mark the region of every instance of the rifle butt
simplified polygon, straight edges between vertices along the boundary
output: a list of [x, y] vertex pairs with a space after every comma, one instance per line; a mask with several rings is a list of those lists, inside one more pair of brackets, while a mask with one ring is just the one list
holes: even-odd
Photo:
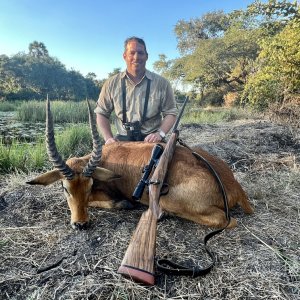
[[149, 209], [145, 212], [144, 212], [137, 226], [124, 256], [122, 263], [117, 272], [125, 277], [137, 282], [147, 285], [154, 285], [155, 280], [154, 269], [155, 248], [156, 240], [156, 235], [157, 217], [153, 213], [151, 209]]

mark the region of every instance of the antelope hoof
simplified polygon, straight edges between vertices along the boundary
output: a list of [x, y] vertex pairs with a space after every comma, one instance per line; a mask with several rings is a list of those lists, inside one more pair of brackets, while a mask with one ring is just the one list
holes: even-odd
[[76, 230], [86, 230], [90, 225], [90, 223], [88, 222], [75, 222], [71, 224], [72, 228]]

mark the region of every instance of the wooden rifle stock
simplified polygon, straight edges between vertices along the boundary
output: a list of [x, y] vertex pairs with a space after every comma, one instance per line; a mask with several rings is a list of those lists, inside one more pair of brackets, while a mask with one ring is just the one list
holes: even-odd
[[176, 146], [177, 139], [179, 134], [178, 130], [174, 130], [171, 135], [160, 158], [159, 162], [152, 175], [149, 186], [149, 208], [143, 213], [131, 240], [121, 264], [117, 272], [135, 281], [141, 283], [148, 285], [154, 285], [155, 280], [154, 269], [154, 263], [156, 243], [157, 220], [158, 220], [161, 214], [161, 210], [159, 204], [160, 193], [168, 168], [173, 156]]

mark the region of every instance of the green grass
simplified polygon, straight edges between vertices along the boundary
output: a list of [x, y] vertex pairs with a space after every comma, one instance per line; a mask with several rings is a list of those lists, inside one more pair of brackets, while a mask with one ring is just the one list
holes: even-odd
[[17, 140], [13, 140], [10, 145], [5, 145], [1, 139], [0, 144], [0, 169], [2, 174], [7, 173], [18, 170], [21, 171], [36, 169], [41, 169], [44, 164], [45, 157], [44, 145], [40, 141], [34, 145], [21, 143]]
[[249, 118], [250, 113], [242, 109], [238, 108], [208, 108], [206, 109], [202, 108], [198, 108], [188, 107], [182, 118], [182, 123], [185, 124], [195, 123], [196, 124], [211, 124], [223, 122], [227, 122], [235, 120]]
[[[5, 174], [16, 171], [21, 171], [25, 172], [42, 170], [52, 168], [49, 162], [44, 138], [41, 138], [32, 144], [26, 143], [22, 143], [17, 140], [13, 140], [10, 145], [5, 145], [1, 139], [0, 141], [0, 173]], [[92, 140], [90, 130], [88, 125], [79, 124], [68, 127], [60, 133], [56, 134], [55, 138], [58, 151], [65, 160], [72, 156], [81, 156], [91, 152], [92, 148]]]
[[4, 101], [0, 101], [0, 111], [5, 112], [13, 111], [17, 110], [17, 104], [11, 103], [13, 102]]
[[[77, 102], [67, 101], [51, 101], [51, 109], [54, 123], [77, 123], [88, 122], [88, 113], [86, 101]], [[33, 101], [24, 102], [18, 107], [17, 112], [17, 117], [19, 121], [26, 122], [45, 122], [46, 116], [45, 109], [46, 111], [46, 101], [39, 101], [31, 100]], [[96, 103], [92, 104], [92, 108], [96, 105], [94, 104]]]
[[[88, 119], [87, 106], [85, 101], [79, 102], [72, 102], [54, 101], [50, 103], [55, 124], [65, 122], [70, 124], [62, 132], [57, 132], [55, 137], [58, 150], [61, 155], [65, 160], [72, 156], [81, 156], [91, 152], [92, 148], [92, 143], [90, 130], [88, 126]], [[52, 168], [49, 162], [45, 144], [44, 136], [35, 142], [30, 144], [21, 142], [20, 140], [14, 140], [7, 146], [0, 138], [0, 173], [5, 174], [16, 171], [21, 171], [25, 172], [32, 171], [37, 171]], [[250, 113], [242, 109], [234, 108], [227, 109], [223, 108], [215, 108], [203, 109], [192, 105], [188, 105], [182, 119], [182, 124], [194, 123], [198, 124], [225, 122], [249, 117]], [[45, 102], [34, 101], [22, 102], [18, 107], [18, 116], [20, 121], [45, 122]], [[115, 132], [114, 126], [112, 126], [113, 131]]]

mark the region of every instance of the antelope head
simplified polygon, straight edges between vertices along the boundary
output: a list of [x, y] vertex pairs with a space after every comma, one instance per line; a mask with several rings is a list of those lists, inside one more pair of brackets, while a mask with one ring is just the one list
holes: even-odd
[[82, 157], [74, 157], [70, 158], [65, 162], [58, 152], [55, 141], [53, 119], [50, 107], [50, 102], [47, 98], [46, 109], [46, 139], [47, 151], [49, 158], [53, 165], [54, 169], [40, 175], [26, 183], [33, 185], [42, 185], [46, 186], [57, 181], [61, 180], [62, 185], [71, 213], [71, 224], [74, 229], [79, 229], [79, 230], [87, 228], [89, 221], [87, 209], [92, 196], [92, 188], [94, 179], [104, 182], [117, 178], [119, 178], [119, 176], [106, 169], [98, 167], [101, 157], [101, 145], [99, 136], [91, 108], [89, 102], [87, 101], [89, 116], [89, 122], [91, 130], [93, 143], [93, 149], [92, 154]]

